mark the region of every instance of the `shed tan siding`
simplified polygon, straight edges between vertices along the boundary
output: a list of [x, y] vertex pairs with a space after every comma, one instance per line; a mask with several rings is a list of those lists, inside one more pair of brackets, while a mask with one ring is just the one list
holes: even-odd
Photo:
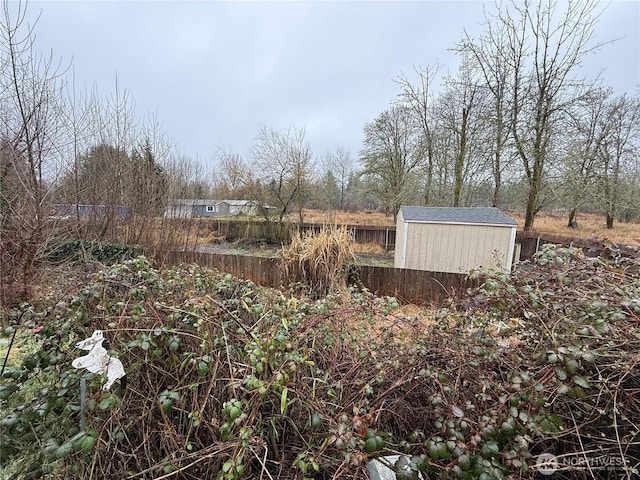
[[[512, 234], [513, 228], [508, 226], [434, 223], [417, 223], [411, 222], [407, 224], [406, 237], [400, 245], [411, 246], [403, 253], [406, 257], [403, 263], [395, 263], [405, 268], [454, 273], [463, 273], [479, 266], [488, 267], [497, 267], [499, 262], [504, 266], [510, 264]], [[398, 257], [398, 245], [396, 251], [396, 260]], [[497, 258], [493, 251], [497, 251]]]
[[405, 253], [404, 242], [404, 231], [406, 224], [403, 217], [401, 209], [397, 215], [396, 224], [396, 231], [394, 257], [394, 267], [399, 268], [402, 264], [402, 258]]

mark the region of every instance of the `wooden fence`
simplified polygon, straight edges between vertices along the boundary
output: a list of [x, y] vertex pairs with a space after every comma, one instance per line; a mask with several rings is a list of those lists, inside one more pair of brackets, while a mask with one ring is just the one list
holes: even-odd
[[[372, 244], [377, 244], [382, 246], [389, 251], [395, 247], [395, 227], [389, 226], [373, 226], [351, 225], [340, 225], [350, 232], [355, 243]], [[327, 227], [317, 224], [307, 224], [302, 224], [301, 231], [318, 233]]]
[[[203, 230], [224, 238], [228, 241], [244, 240], [280, 244], [288, 244], [296, 231], [320, 233], [324, 228], [334, 228], [330, 225], [304, 223], [298, 228], [298, 224], [289, 222], [280, 223], [273, 221], [238, 219], [229, 220], [229, 219], [220, 220], [212, 218], [200, 218], [195, 220], [198, 229]], [[389, 250], [395, 247], [395, 227], [387, 226], [339, 225], [348, 230], [356, 243], [371, 243], [378, 244]]]
[[[532, 232], [518, 231], [515, 240], [521, 244], [520, 260], [524, 260], [532, 258], [539, 249], [545, 244], [553, 244], [568, 247], [574, 247], [582, 249], [586, 255], [592, 257], [609, 255], [610, 249], [604, 242], [599, 240], [547, 234]], [[618, 245], [617, 247], [622, 256], [633, 257], [637, 256], [640, 252], [640, 247], [625, 245]]]
[[[353, 267], [352, 279], [375, 294], [393, 296], [406, 303], [423, 304], [433, 304], [455, 295], [479, 283], [469, 279], [467, 275], [459, 274], [361, 265]], [[170, 265], [182, 263], [194, 263], [247, 279], [264, 286], [279, 288], [287, 286], [288, 282], [283, 277], [281, 262], [279, 258], [182, 251], [172, 251], [162, 255], [161, 262]], [[534, 232], [517, 232], [517, 240], [522, 246], [520, 259], [524, 260], [532, 257], [543, 244], [548, 243], [582, 248], [588, 256], [607, 255], [607, 247], [598, 241], [538, 234]], [[361, 235], [378, 235], [378, 239], [395, 239], [395, 229], [392, 235], [388, 234], [386, 227], [364, 228], [358, 227]], [[627, 256], [637, 256], [640, 248], [631, 246], [621, 246], [620, 253]], [[314, 226], [315, 230], [322, 227]]]
[[468, 288], [479, 285], [478, 280], [472, 280], [465, 274], [438, 272], [362, 265], [356, 267], [357, 276], [360, 283], [369, 290], [378, 295], [387, 295], [396, 297], [400, 301], [419, 305], [440, 303], [446, 299], [459, 296]]
[[260, 285], [271, 287], [280, 287], [283, 283], [281, 280], [282, 273], [281, 264], [281, 260], [277, 258], [253, 256], [218, 254], [200, 252], [172, 251], [163, 256], [162, 261], [165, 265], [177, 265], [181, 263], [194, 263], [206, 267], [229, 273], [235, 276], [250, 280]]
[[[251, 220], [224, 220], [200, 219], [207, 228], [230, 241], [241, 239], [253, 241], [264, 241], [268, 243], [289, 243], [293, 234], [297, 231], [299, 225], [286, 222], [281, 225], [275, 222], [270, 222]], [[517, 231], [516, 236], [516, 241], [521, 244], [520, 260], [530, 259], [543, 244], [547, 243], [582, 248], [587, 255], [593, 256], [604, 255], [608, 253], [607, 248], [602, 241], [532, 232]], [[381, 245], [388, 250], [395, 249], [396, 229], [392, 226], [343, 225], [351, 234], [356, 243]], [[305, 223], [300, 227], [300, 231], [318, 233], [325, 228], [334, 228], [320, 224]], [[620, 245], [619, 249], [621, 254], [627, 256], [636, 256], [640, 251], [638, 247]]]
[[[447, 298], [458, 295], [465, 289], [478, 284], [462, 274], [445, 273], [371, 266], [353, 266], [351, 279], [376, 294], [394, 296], [404, 303], [423, 304], [437, 304]], [[252, 281], [263, 286], [281, 288], [288, 284], [282, 273], [281, 259], [277, 258], [236, 255], [215, 254], [199, 252], [183, 252], [173, 251], [166, 254], [163, 259], [165, 264], [172, 265], [183, 263], [194, 263]]]
[[[353, 267], [352, 279], [375, 294], [393, 296], [406, 303], [423, 304], [434, 304], [479, 284], [463, 274], [447, 273], [373, 266], [359, 265]], [[279, 288], [289, 285], [283, 277], [281, 262], [278, 258], [182, 251], [164, 252], [160, 261], [165, 264], [194, 263], [247, 279], [264, 286]], [[515, 238], [521, 245], [520, 260], [530, 259], [544, 243], [549, 243], [582, 248], [588, 256], [606, 255], [609, 248], [600, 241], [518, 231]], [[390, 249], [395, 244], [395, 228], [348, 225], [349, 229], [357, 242], [381, 244]], [[273, 225], [261, 227], [259, 222], [215, 222], [220, 224], [219, 228], [234, 235], [255, 234], [257, 229], [265, 228], [264, 233], [274, 234]], [[625, 256], [637, 256], [640, 252], [640, 248], [631, 246], [619, 246], [620, 253]], [[301, 230], [318, 232], [325, 227], [321, 225], [305, 224]]]

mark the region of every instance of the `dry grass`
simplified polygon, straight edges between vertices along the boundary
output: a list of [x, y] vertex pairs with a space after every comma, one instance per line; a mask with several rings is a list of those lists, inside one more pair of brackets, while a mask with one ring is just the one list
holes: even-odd
[[375, 243], [353, 243], [352, 248], [352, 252], [359, 254], [382, 255], [391, 255], [382, 245]]
[[315, 296], [321, 297], [331, 293], [343, 293], [347, 287], [348, 267], [356, 260], [352, 249], [353, 241], [349, 232], [345, 228], [325, 229], [318, 234], [308, 234], [294, 236], [290, 245], [283, 248], [283, 253], [285, 277], [303, 285]]
[[[620, 244], [631, 245], [640, 245], [640, 223], [631, 222], [627, 223], [616, 222], [613, 229], [607, 229], [603, 215], [579, 213], [577, 217], [579, 228], [573, 229], [567, 227], [568, 214], [554, 215], [541, 213], [536, 216], [534, 227], [535, 232], [603, 241], [609, 241]], [[314, 223], [356, 225], [387, 226], [395, 226], [392, 217], [379, 212], [361, 212], [305, 210], [305, 221]], [[506, 212], [518, 222], [519, 229], [523, 229], [524, 221], [524, 214], [517, 212]]]
[[379, 226], [395, 226], [393, 217], [376, 211], [343, 211], [335, 210], [329, 211], [306, 209], [304, 211], [304, 218], [306, 223], [310, 223], [330, 225], [338, 224], [339, 225], [356, 225]]
[[[575, 238], [594, 239], [600, 241], [608, 241], [619, 244], [630, 245], [640, 245], [640, 224], [632, 222], [626, 223], [614, 222], [614, 229], [607, 229], [603, 215], [578, 213], [577, 218], [578, 228], [567, 228], [568, 215], [547, 215], [541, 214], [535, 217], [534, 230], [538, 232], [571, 237]], [[509, 215], [517, 221], [520, 230], [524, 224], [524, 216], [517, 213], [509, 213]]]

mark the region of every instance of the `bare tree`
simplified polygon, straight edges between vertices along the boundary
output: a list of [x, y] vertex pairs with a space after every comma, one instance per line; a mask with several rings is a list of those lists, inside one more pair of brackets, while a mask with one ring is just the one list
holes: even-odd
[[324, 162], [324, 166], [326, 171], [331, 173], [336, 186], [339, 192], [339, 200], [337, 205], [340, 210], [344, 210], [346, 203], [346, 194], [350, 180], [354, 171], [354, 162], [349, 151], [339, 146], [335, 151], [326, 155]]
[[528, 190], [524, 229], [531, 229], [540, 206], [540, 196], [553, 137], [557, 133], [554, 129], [568, 104], [577, 98], [584, 83], [573, 78], [584, 57], [602, 45], [593, 42], [593, 34], [599, 15], [596, 11], [598, 4], [595, 0], [561, 3], [567, 8], [560, 13], [556, 0], [546, 0], [536, 3], [527, 1], [523, 3], [513, 0], [505, 4], [499, 3], [494, 16], [487, 16], [488, 31], [481, 42], [475, 43], [468, 40], [466, 47], [474, 51], [477, 62], [487, 78], [495, 78], [493, 72], [499, 70], [501, 61], [509, 67], [508, 83], [505, 88], [509, 97], [509, 124], [515, 147], [526, 175]]
[[35, 49], [33, 27], [27, 23], [26, 3], [4, 1], [0, 23], [0, 85], [2, 153], [2, 185], [0, 189], [2, 208], [0, 216], [0, 234], [3, 242], [8, 239], [17, 247], [16, 258], [20, 258], [22, 296], [28, 295], [30, 282], [35, 272], [35, 262], [47, 239], [46, 225], [56, 163], [57, 145], [62, 133], [62, 96], [65, 70], [52, 54], [48, 56], [39, 55]]
[[466, 56], [463, 61], [456, 78], [446, 78], [446, 90], [440, 97], [440, 119], [442, 125], [453, 138], [454, 148], [452, 152], [453, 166], [453, 188], [452, 203], [454, 207], [460, 206], [462, 197], [463, 189], [469, 168], [473, 158], [472, 150], [474, 138], [477, 128], [478, 93], [480, 89], [477, 80], [473, 77], [474, 73]]
[[360, 155], [364, 168], [362, 173], [368, 193], [372, 193], [384, 204], [386, 212], [393, 215], [395, 219], [401, 205], [405, 203], [414, 196], [417, 191], [418, 180], [416, 171], [421, 163], [421, 156], [417, 141], [415, 125], [409, 111], [405, 106], [393, 105], [389, 110], [382, 112], [373, 122], [365, 124], [364, 131], [364, 147]]
[[597, 187], [597, 178], [601, 163], [599, 159], [609, 136], [612, 125], [609, 121], [609, 115], [607, 105], [609, 97], [612, 93], [611, 89], [595, 89], [574, 104], [568, 111], [567, 133], [568, 147], [561, 166], [560, 176], [563, 194], [569, 206], [568, 226], [572, 227], [576, 226], [576, 215], [579, 209], [593, 199], [594, 192]]
[[233, 198], [245, 200], [257, 200], [253, 187], [255, 183], [250, 165], [244, 160], [240, 154], [235, 153], [221, 149], [218, 153], [217, 158], [217, 167], [214, 173], [215, 196], [220, 199], [227, 198]]
[[638, 155], [640, 151], [640, 142], [638, 138], [640, 134], [640, 96], [631, 97], [624, 95], [613, 99], [609, 102], [606, 123], [609, 129], [607, 137], [603, 142], [598, 152], [601, 162], [599, 179], [601, 187], [602, 203], [606, 218], [606, 228], [612, 228], [620, 206], [624, 202], [622, 197], [626, 176], [636, 174], [638, 170]]
[[441, 68], [439, 64], [427, 67], [414, 69], [418, 76], [418, 85], [413, 85], [406, 76], [402, 75], [396, 80], [400, 87], [399, 101], [405, 104], [409, 109], [421, 135], [421, 148], [422, 154], [425, 158], [424, 205], [430, 205], [432, 198], [432, 192], [433, 178], [436, 159], [435, 145], [435, 119], [432, 111], [434, 101], [432, 88]]
[[493, 178], [493, 185], [492, 205], [498, 207], [501, 202], [502, 174], [505, 168], [504, 161], [505, 154], [509, 144], [511, 128], [511, 122], [509, 99], [509, 83], [511, 75], [510, 65], [505, 57], [508, 51], [508, 40], [506, 29], [495, 29], [491, 23], [487, 23], [488, 32], [475, 43], [466, 31], [465, 37], [457, 46], [456, 50], [470, 62], [470, 67], [479, 71], [482, 79], [482, 94], [488, 93], [482, 113], [485, 135], [486, 155], [490, 158], [491, 170]]
[[273, 202], [279, 211], [279, 221], [281, 225], [285, 215], [290, 211], [292, 206], [296, 206], [300, 224], [303, 224], [303, 207], [304, 197], [308, 190], [312, 171], [311, 166], [312, 151], [305, 137], [304, 129], [296, 129], [292, 127], [285, 131], [278, 131], [261, 124], [258, 128], [257, 142], [253, 150], [253, 163], [266, 197], [264, 202]]
[[93, 115], [99, 101], [96, 91], [79, 93], [75, 88], [74, 76], [68, 85], [66, 94], [67, 102], [65, 112], [66, 136], [67, 140], [61, 149], [68, 160], [64, 163], [56, 189], [56, 202], [75, 206], [75, 214], [72, 219], [68, 219], [65, 223], [68, 232], [78, 237], [85, 239], [86, 231], [82, 227], [81, 219], [79, 214], [78, 207], [82, 202], [80, 197], [82, 193], [79, 176], [81, 156], [96, 142], [98, 132], [100, 127], [94, 121]]

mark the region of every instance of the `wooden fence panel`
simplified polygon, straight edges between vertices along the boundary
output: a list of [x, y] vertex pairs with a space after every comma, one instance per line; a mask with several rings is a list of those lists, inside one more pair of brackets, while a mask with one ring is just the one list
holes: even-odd
[[[438, 303], [476, 284], [462, 274], [445, 273], [371, 266], [355, 266], [352, 273], [359, 283], [370, 291], [379, 295], [393, 296], [406, 303], [423, 304]], [[164, 258], [165, 264], [173, 265], [181, 263], [194, 263], [228, 273], [238, 277], [248, 279], [263, 286], [279, 288], [287, 284], [282, 277], [281, 259], [275, 258], [234, 255], [215, 254], [199, 252], [174, 252], [167, 253]]]
[[[373, 226], [351, 225], [340, 225], [339, 228], [345, 228], [350, 232], [355, 243], [372, 244], [378, 244], [389, 250], [395, 248], [395, 227], [389, 226]], [[300, 231], [307, 232], [319, 233], [325, 228], [335, 228], [332, 226], [326, 226], [319, 224], [303, 224]]]
[[375, 294], [393, 296], [406, 303], [422, 304], [441, 303], [444, 299], [457, 296], [467, 288], [478, 285], [478, 282], [470, 279], [464, 274], [425, 271], [408, 269], [399, 269], [388, 267], [369, 266], [365, 265], [356, 267], [362, 285]]
[[[516, 241], [520, 242], [522, 246], [520, 259], [524, 260], [532, 258], [539, 249], [545, 244], [553, 244], [568, 247], [573, 247], [582, 249], [586, 255], [592, 257], [609, 255], [609, 248], [603, 241], [594, 239], [556, 235], [533, 232], [518, 231], [516, 234]], [[640, 247], [629, 245], [618, 245], [621, 256], [634, 257], [640, 253]]]
[[[291, 242], [292, 236], [298, 229], [298, 224], [289, 222], [279, 223], [275, 221], [268, 222], [261, 220], [198, 218], [198, 219], [182, 221], [187, 222], [193, 221], [198, 228], [205, 228], [221, 237], [225, 237], [228, 241], [245, 240], [287, 244]], [[395, 245], [395, 226], [378, 226], [344, 225], [338, 227], [343, 227], [350, 231], [355, 243], [371, 243], [378, 244], [387, 249], [393, 249]], [[305, 223], [299, 229], [302, 232], [320, 233], [324, 228], [335, 228], [331, 225]]]
[[281, 286], [281, 261], [277, 258], [252, 256], [215, 254], [200, 252], [184, 252], [173, 251], [166, 255], [164, 262], [169, 265], [174, 265], [182, 263], [194, 263], [209, 268], [216, 269], [222, 272], [229, 273], [235, 276], [250, 280], [260, 285], [276, 288]]
[[[467, 275], [461, 274], [361, 265], [354, 267], [352, 271], [358, 281], [369, 290], [379, 295], [393, 296], [404, 302], [418, 304], [436, 304], [449, 297], [460, 294], [467, 288], [477, 286], [480, 282], [470, 280]], [[277, 258], [237, 255], [214, 254], [201, 252], [173, 251], [156, 257], [165, 264], [194, 263], [247, 279], [264, 286], [279, 288], [289, 283], [282, 276], [281, 259]], [[549, 243], [584, 248], [586, 255], [601, 255], [606, 253], [606, 248], [601, 242], [576, 238], [542, 235], [532, 232], [517, 232], [517, 240], [522, 244], [521, 259], [531, 258], [542, 244]], [[362, 227], [356, 226], [361, 233], [359, 238], [374, 238], [395, 241], [395, 228], [391, 237], [391, 227]], [[635, 256], [639, 254], [638, 247], [621, 246], [622, 255]], [[308, 226], [315, 231], [320, 231], [321, 225]]]

